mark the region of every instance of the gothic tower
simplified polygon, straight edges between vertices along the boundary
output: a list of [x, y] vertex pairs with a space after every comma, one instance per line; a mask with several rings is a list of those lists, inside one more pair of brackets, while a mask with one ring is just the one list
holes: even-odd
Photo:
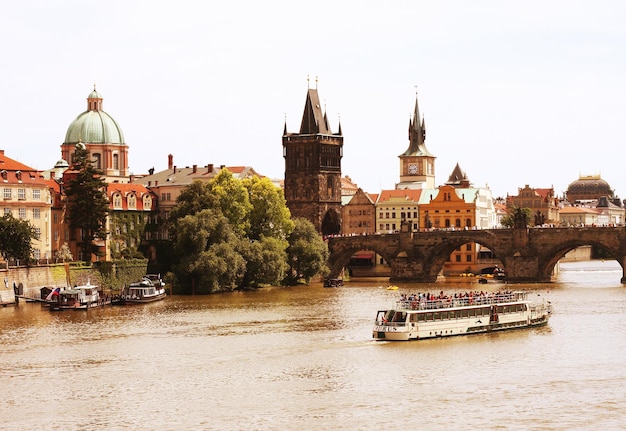
[[288, 133], [286, 121], [282, 140], [285, 163], [284, 192], [287, 205], [293, 217], [301, 217], [309, 220], [322, 235], [340, 234], [341, 222], [341, 161], [343, 149], [343, 139], [340, 123], [338, 133], [331, 133], [326, 114], [322, 110], [317, 90], [309, 88], [299, 133]]
[[424, 119], [420, 117], [418, 102], [416, 93], [415, 107], [413, 117], [410, 121], [409, 126], [409, 139], [410, 143], [408, 148], [404, 153], [399, 156], [400, 160], [400, 182], [396, 185], [396, 189], [414, 189], [435, 188], [435, 158], [428, 150], [425, 145], [426, 132]]

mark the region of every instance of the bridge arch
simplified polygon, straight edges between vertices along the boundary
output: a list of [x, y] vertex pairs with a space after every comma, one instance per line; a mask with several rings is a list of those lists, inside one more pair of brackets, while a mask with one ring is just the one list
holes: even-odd
[[455, 249], [465, 244], [472, 243], [479, 244], [490, 249], [494, 255], [501, 263], [503, 268], [506, 270], [503, 259], [500, 260], [498, 251], [499, 245], [491, 238], [487, 235], [481, 237], [471, 236], [455, 235], [444, 241], [440, 244], [432, 248], [428, 262], [425, 262], [424, 269], [424, 273], [428, 279], [436, 280], [439, 274]]
[[573, 239], [564, 242], [545, 251], [539, 262], [543, 263], [539, 267], [539, 273], [545, 277], [549, 277], [554, 273], [554, 268], [557, 264], [559, 260], [563, 258], [568, 252], [582, 246], [591, 246], [602, 250], [607, 253], [610, 257], [618, 262], [623, 269], [622, 280], [625, 280], [623, 257], [619, 251], [607, 245], [600, 241], [595, 240]]

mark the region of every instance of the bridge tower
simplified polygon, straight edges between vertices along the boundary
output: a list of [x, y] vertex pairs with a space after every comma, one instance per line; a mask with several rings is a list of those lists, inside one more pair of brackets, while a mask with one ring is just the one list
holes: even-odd
[[413, 116], [409, 123], [409, 139], [410, 143], [408, 148], [403, 154], [399, 155], [400, 161], [400, 182], [396, 185], [396, 189], [435, 189], [435, 161], [436, 157], [429, 152], [425, 145], [426, 131], [424, 119], [420, 117], [417, 94]]
[[341, 160], [343, 153], [343, 139], [340, 122], [338, 128], [338, 132], [333, 134], [329, 126], [327, 117], [322, 109], [317, 89], [308, 88], [302, 121], [299, 133], [288, 133], [286, 122], [282, 139], [285, 164], [284, 191], [287, 205], [294, 217], [304, 218], [312, 222], [318, 232], [324, 235], [340, 234], [341, 228]]

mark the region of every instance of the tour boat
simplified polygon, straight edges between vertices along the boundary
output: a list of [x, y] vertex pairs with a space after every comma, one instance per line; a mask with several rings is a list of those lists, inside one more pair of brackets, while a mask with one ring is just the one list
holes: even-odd
[[65, 289], [56, 288], [48, 295], [47, 299], [50, 310], [56, 311], [60, 310], [79, 309], [88, 309], [97, 307], [105, 303], [101, 300], [97, 287], [87, 282], [87, 284]]
[[441, 294], [437, 296], [428, 294], [407, 297], [403, 295], [392, 308], [378, 311], [373, 330], [373, 339], [378, 340], [401, 341], [405, 340], [452, 336], [546, 325], [552, 312], [552, 304], [543, 297], [536, 301], [529, 301], [527, 292], [517, 291], [515, 292], [493, 293], [474, 292], [467, 294], [445, 295]]
[[166, 296], [165, 288], [163, 284], [156, 285], [151, 279], [146, 276], [140, 282], [132, 283], [127, 287], [125, 287], [121, 296], [117, 302], [122, 304], [145, 303], [152, 302], [164, 299]]

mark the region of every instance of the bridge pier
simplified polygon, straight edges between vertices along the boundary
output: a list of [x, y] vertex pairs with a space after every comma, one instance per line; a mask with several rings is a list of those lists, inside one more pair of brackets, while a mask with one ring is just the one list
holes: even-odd
[[415, 259], [410, 259], [406, 257], [398, 257], [390, 260], [391, 273], [390, 278], [390, 282], [416, 282], [420, 283], [435, 282], [437, 278], [437, 273], [434, 277], [424, 271], [423, 262]]
[[536, 282], [544, 282], [548, 283], [552, 281], [552, 277], [541, 273], [539, 265], [539, 260], [537, 256], [522, 256], [516, 254], [512, 256], [507, 256], [502, 259], [506, 272], [506, 281], [513, 283]]

